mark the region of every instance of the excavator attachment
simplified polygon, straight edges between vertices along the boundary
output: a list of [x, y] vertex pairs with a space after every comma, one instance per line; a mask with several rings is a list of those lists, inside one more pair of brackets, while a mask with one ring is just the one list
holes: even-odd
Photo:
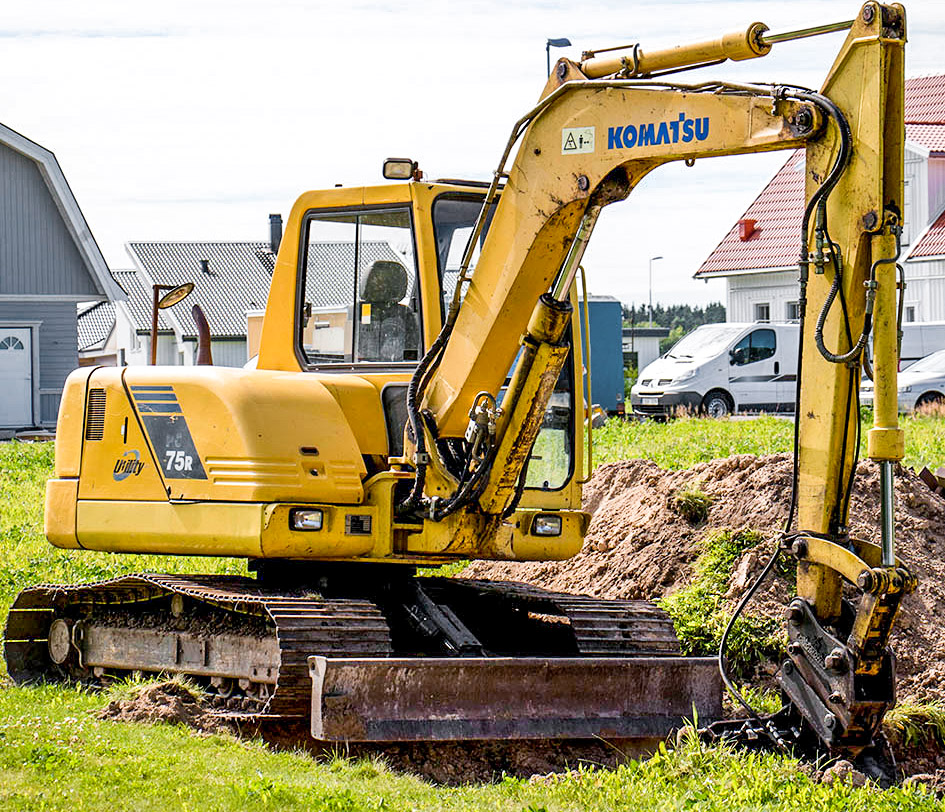
[[714, 658], [649, 657], [619, 658], [459, 658], [337, 659], [314, 656], [308, 659], [313, 688], [311, 721], [313, 738], [329, 741], [402, 741], [488, 739], [590, 739], [659, 740], [689, 719], [714, 720], [721, 718], [721, 682]]

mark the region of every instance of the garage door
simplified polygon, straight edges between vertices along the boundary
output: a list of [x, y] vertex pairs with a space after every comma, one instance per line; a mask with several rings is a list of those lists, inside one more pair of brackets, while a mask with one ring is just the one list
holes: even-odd
[[32, 408], [31, 332], [28, 327], [18, 328], [0, 327], [0, 427], [10, 427], [19, 428], [33, 425]]

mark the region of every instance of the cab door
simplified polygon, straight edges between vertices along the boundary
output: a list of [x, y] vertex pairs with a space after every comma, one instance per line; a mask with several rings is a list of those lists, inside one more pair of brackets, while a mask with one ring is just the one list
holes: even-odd
[[768, 327], [758, 327], [742, 337], [732, 348], [729, 354], [729, 375], [730, 389], [736, 403], [736, 409], [740, 411], [776, 411], [778, 407], [778, 395], [775, 380], [781, 370], [776, 371], [781, 365], [778, 355], [778, 342], [775, 330]]

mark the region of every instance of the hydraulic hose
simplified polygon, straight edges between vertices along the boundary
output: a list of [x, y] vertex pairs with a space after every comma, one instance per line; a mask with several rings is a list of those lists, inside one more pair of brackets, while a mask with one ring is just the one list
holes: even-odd
[[[802, 219], [799, 267], [799, 307], [800, 315], [799, 334], [803, 336], [805, 323], [810, 260], [809, 248], [810, 224], [814, 215], [826, 234], [826, 205], [830, 194], [836, 186], [851, 157], [852, 135], [847, 121], [837, 106], [823, 95], [804, 89], [782, 87], [776, 94], [786, 98], [793, 98], [814, 104], [836, 123], [840, 137], [840, 148], [830, 172], [808, 201]], [[743, 596], [729, 620], [721, 637], [717, 656], [720, 674], [727, 691], [756, 721], [761, 722], [760, 714], [745, 700], [728, 675], [725, 654], [729, 637], [735, 622], [772, 570], [780, 555], [783, 540], [789, 536], [797, 508], [799, 465], [799, 416], [801, 412], [803, 357], [803, 340], [798, 340], [797, 373], [795, 388], [795, 414], [793, 444], [791, 493], [788, 514], [781, 536], [762, 571]]]

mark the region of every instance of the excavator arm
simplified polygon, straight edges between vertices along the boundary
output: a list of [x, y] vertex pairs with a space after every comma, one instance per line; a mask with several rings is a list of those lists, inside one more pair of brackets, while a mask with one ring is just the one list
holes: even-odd
[[[870, 2], [848, 23], [799, 33], [803, 36], [844, 27], [849, 34], [820, 93], [794, 87], [710, 82], [683, 84], [654, 76], [709, 62], [763, 56], [772, 47], [761, 23], [718, 41], [646, 54], [636, 47], [628, 57], [590, 56], [581, 64], [561, 60], [539, 103], [516, 123], [469, 244], [443, 331], [419, 366], [408, 395], [407, 452], [400, 462], [416, 471], [414, 487], [399, 509], [425, 518], [427, 532], [465, 540], [481, 550], [515, 504], [535, 436], [567, 352], [571, 286], [602, 207], [627, 197], [644, 176], [664, 163], [781, 149], [805, 149], [806, 200], [802, 229], [798, 236], [802, 319], [794, 480], [783, 544], [798, 558], [798, 597], [789, 608], [789, 655], [780, 676], [795, 729], [828, 749], [856, 753], [875, 742], [884, 711], [894, 702], [894, 674], [887, 639], [900, 600], [916, 583], [892, 551], [892, 470], [903, 454], [903, 435], [896, 422], [897, 314], [897, 262], [902, 206], [904, 9]], [[869, 457], [881, 466], [884, 533], [878, 544], [849, 538], [848, 512], [859, 439], [858, 385], [870, 333], [874, 346], [876, 394], [875, 427], [869, 432]], [[843, 580], [861, 593], [856, 606], [841, 599]], [[770, 735], [783, 744], [792, 734], [781, 728]]]

